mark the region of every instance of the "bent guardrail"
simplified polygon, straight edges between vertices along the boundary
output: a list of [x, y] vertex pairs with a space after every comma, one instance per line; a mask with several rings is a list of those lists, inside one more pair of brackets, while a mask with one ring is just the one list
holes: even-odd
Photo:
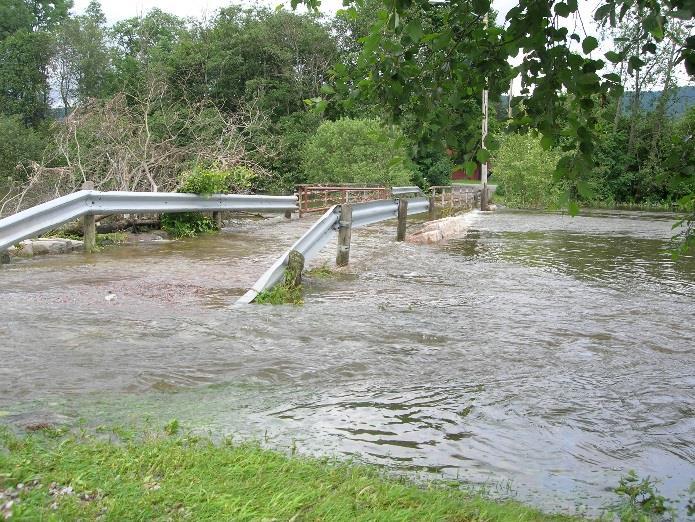
[[83, 190], [53, 200], [17, 213], [0, 220], [0, 252], [25, 239], [36, 237], [42, 233], [85, 215], [129, 213], [164, 213], [198, 211], [203, 212], [228, 211], [247, 211], [280, 212], [294, 211], [298, 209], [296, 196], [228, 195], [214, 195], [206, 196], [182, 193], [118, 192], [102, 192], [90, 190]]
[[[334, 205], [321, 218], [286, 251], [285, 251], [242, 297], [237, 300], [236, 305], [251, 304], [261, 292], [269, 290], [282, 280], [289, 258], [290, 252], [294, 250], [302, 254], [305, 260], [309, 260], [323, 248], [338, 230], [342, 219], [342, 205]], [[398, 217], [399, 207], [407, 207], [407, 215], [417, 214], [429, 211], [429, 200], [425, 198], [414, 198], [406, 200], [385, 200], [349, 205], [351, 214], [350, 227], [357, 228]]]

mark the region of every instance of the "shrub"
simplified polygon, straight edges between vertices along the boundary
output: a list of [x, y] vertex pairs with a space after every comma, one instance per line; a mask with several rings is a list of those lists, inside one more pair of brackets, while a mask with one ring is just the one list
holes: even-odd
[[553, 173], [562, 153], [555, 149], [546, 150], [541, 146], [540, 139], [529, 134], [509, 134], [502, 138], [500, 147], [495, 155], [493, 162], [494, 170], [491, 182], [498, 185], [496, 194], [503, 197], [506, 204], [520, 207], [541, 208], [556, 205], [559, 200], [562, 190], [553, 180]]
[[[218, 194], [227, 192], [231, 172], [217, 169], [206, 169], [198, 167], [186, 172], [182, 176], [178, 191], [182, 193], [192, 193], [204, 195]], [[164, 214], [161, 219], [161, 228], [174, 237], [192, 237], [215, 230], [215, 225], [209, 217], [197, 212]]]
[[391, 126], [387, 127], [377, 120], [343, 119], [333, 122], [325, 122], [321, 124], [314, 135], [305, 145], [302, 166], [308, 183], [347, 183], [380, 184], [391, 186], [408, 185], [411, 179], [413, 168], [406, 149], [406, 139], [398, 128]]
[[192, 193], [206, 195], [224, 193], [228, 191], [228, 180], [231, 172], [217, 169], [206, 169], [197, 167], [192, 170], [183, 173], [178, 192], [187, 193]]
[[452, 172], [454, 171], [454, 163], [444, 151], [437, 153], [431, 153], [417, 158], [416, 162], [418, 166], [420, 175], [416, 182], [419, 186], [426, 189], [431, 186], [435, 186], [450, 185]]
[[23, 181], [24, 177], [23, 173], [17, 169], [17, 165], [25, 165], [31, 160], [40, 161], [42, 153], [45, 147], [45, 139], [36, 131], [27, 127], [16, 117], [0, 116], [0, 152], [0, 180], [5, 182], [9, 179], [17, 181]]

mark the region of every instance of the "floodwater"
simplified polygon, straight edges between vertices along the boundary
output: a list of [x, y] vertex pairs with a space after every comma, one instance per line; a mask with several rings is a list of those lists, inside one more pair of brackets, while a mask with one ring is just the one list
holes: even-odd
[[[57, 414], [73, 422], [83, 418], [89, 423], [163, 423], [175, 416], [185, 426], [220, 435], [261, 439], [268, 446], [381, 464], [393, 471], [487, 486], [492, 495], [511, 496], [549, 510], [594, 514], [617, 498], [609, 491], [628, 470], [658, 479], [661, 493], [680, 504], [695, 476], [695, 258], [672, 261], [668, 250], [673, 216], [632, 212], [592, 212], [573, 218], [561, 214], [503, 211], [472, 216], [469, 233], [440, 246], [421, 246], [394, 242], [395, 224], [386, 223], [355, 231], [349, 269], [327, 278], [309, 278], [303, 306], [232, 306], [234, 301], [312, 221], [238, 222], [219, 236], [168, 243], [110, 247], [96, 255], [73, 254], [18, 262], [0, 269], [0, 420], [11, 422], [33, 415]], [[330, 246], [314, 265], [331, 260], [336, 246]]]

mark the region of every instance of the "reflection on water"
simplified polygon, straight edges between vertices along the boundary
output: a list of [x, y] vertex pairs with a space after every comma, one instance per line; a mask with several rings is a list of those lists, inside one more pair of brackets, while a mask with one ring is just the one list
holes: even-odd
[[[661, 479], [665, 496], [677, 498], [695, 477], [693, 336], [695, 332], [695, 260], [672, 261], [669, 254], [670, 220], [662, 215], [602, 212], [575, 218], [561, 215], [504, 211], [480, 216], [467, 237], [428, 247], [394, 243], [393, 223], [354, 231], [349, 274], [310, 282], [303, 307], [230, 306], [308, 222], [244, 226], [215, 238], [140, 247], [116, 247], [93, 257], [78, 255], [22, 262], [0, 272], [3, 305], [0, 354], [0, 410], [10, 413], [55, 410], [74, 417], [121, 422], [174, 417], [216, 433], [266, 438], [281, 448], [295, 441], [302, 452], [351, 456], [393, 468], [475, 482], [509, 482], [520, 498], [550, 509], [596, 508], [612, 497], [607, 491], [629, 469]], [[333, 245], [317, 263], [332, 259]], [[118, 296], [111, 302], [103, 298], [109, 291]]]

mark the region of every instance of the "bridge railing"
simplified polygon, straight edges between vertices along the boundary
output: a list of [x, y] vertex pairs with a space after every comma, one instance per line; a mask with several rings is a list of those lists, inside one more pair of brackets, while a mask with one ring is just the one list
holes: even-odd
[[292, 212], [298, 209], [296, 196], [234, 195], [202, 195], [179, 193], [127, 192], [102, 192], [91, 190], [83, 190], [53, 200], [9, 216], [0, 220], [0, 253], [25, 239], [35, 237], [42, 233], [56, 228], [65, 223], [86, 215], [129, 213], [164, 213], [198, 211], [203, 212], [232, 211]]
[[447, 186], [434, 186], [430, 187], [430, 194], [437, 204], [444, 208], [473, 208], [477, 203], [480, 196], [481, 187], [474, 185], [449, 185]]

